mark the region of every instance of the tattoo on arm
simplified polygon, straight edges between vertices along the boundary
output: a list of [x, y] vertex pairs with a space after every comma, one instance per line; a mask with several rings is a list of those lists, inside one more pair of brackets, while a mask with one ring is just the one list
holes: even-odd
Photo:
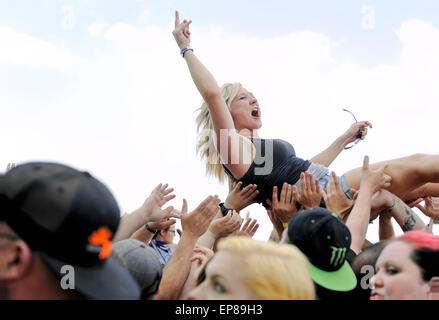
[[381, 214], [386, 213], [390, 213], [393, 209], [394, 208], [396, 203], [400, 199], [398, 198], [393, 194], [392, 195], [393, 199], [392, 201], [392, 205], [390, 206], [385, 206], [384, 209], [379, 213]]
[[416, 223], [416, 219], [414, 217], [411, 213], [406, 211], [406, 212], [408, 215], [409, 216], [405, 219], [404, 224], [402, 227], [402, 230], [405, 232], [412, 230], [413, 230]]
[[411, 210], [404, 202], [404, 207], [407, 217], [404, 221], [404, 225], [402, 226], [402, 230], [405, 232], [413, 230], [415, 225], [416, 225], [416, 219], [413, 215]]

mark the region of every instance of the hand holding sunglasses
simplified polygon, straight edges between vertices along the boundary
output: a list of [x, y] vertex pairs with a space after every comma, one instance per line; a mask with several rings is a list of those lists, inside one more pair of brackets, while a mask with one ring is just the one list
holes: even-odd
[[347, 135], [349, 137], [344, 141], [342, 145], [344, 149], [349, 149], [356, 145], [360, 140], [364, 140], [364, 139], [367, 134], [368, 129], [366, 128], [368, 127], [372, 128], [372, 124], [370, 122], [366, 121], [360, 121], [359, 123], [353, 113], [346, 109], [342, 110], [350, 113], [353, 117], [355, 121], [355, 123], [351, 125], [351, 126], [346, 133], [346, 137]]

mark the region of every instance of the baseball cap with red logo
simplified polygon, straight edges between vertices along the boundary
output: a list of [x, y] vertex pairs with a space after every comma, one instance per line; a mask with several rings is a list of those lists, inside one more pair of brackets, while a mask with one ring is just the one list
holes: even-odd
[[118, 262], [111, 258], [112, 240], [120, 223], [120, 213], [118, 205], [112, 194], [106, 186], [86, 172], [82, 172], [64, 165], [53, 163], [34, 162], [20, 165], [0, 177], [0, 219], [6, 222], [28, 245], [32, 250], [37, 252], [44, 261], [60, 278], [64, 275], [63, 266], [72, 266], [74, 271], [74, 288], [86, 298], [95, 299], [137, 299], [140, 295], [140, 290], [135, 280]]

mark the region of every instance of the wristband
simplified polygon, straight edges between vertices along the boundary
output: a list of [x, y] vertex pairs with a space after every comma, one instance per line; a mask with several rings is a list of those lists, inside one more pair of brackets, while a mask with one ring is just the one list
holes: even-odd
[[192, 47], [188, 45], [184, 47], [183, 47], [180, 52], [181, 55], [184, 59], [184, 55], [186, 51], [191, 50], [192, 52], [194, 51]]
[[224, 202], [223, 202], [219, 204], [220, 209], [222, 214], [223, 214], [223, 216], [227, 215], [228, 211], [230, 210], [232, 209], [230, 209], [225, 206]]
[[288, 226], [288, 222], [284, 222], [283, 225], [284, 228], [287, 228]]
[[154, 230], [149, 227], [148, 223], [146, 223], [145, 226], [146, 229], [153, 234], [156, 234], [158, 230]]

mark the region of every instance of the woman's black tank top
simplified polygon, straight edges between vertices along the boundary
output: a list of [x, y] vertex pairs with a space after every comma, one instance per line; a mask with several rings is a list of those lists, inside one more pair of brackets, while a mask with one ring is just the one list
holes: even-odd
[[256, 184], [259, 193], [255, 199], [256, 202], [261, 203], [264, 207], [269, 208], [268, 204], [266, 203], [266, 199], [272, 200], [272, 194], [274, 185], [278, 187], [278, 193], [280, 194], [283, 183], [286, 182], [292, 185], [296, 183], [300, 178], [300, 174], [308, 169], [311, 164], [309, 161], [296, 157], [295, 150], [291, 144], [281, 139], [270, 139], [250, 138], [256, 149], [256, 155], [248, 170], [241, 179], [235, 179], [229, 170], [222, 164], [227, 174], [236, 182], [241, 181], [244, 187], [250, 184]]

